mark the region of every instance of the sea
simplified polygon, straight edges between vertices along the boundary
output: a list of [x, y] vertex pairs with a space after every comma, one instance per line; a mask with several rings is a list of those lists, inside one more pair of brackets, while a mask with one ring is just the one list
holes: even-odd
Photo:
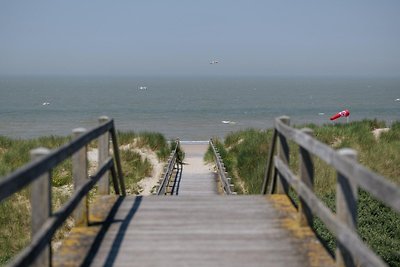
[[368, 119], [384, 120], [389, 125], [400, 118], [400, 77], [303, 77], [276, 76], [272, 77], [210, 76], [115, 76], [111, 77], [99, 76], [0, 76], [0, 135], [22, 139], [53, 135], [66, 136], [72, 134], [72, 129], [80, 127], [90, 129], [98, 125], [98, 117], [107, 116], [113, 119], [118, 130], [139, 132], [148, 131], [160, 132], [170, 139], [193, 141], [207, 140], [213, 137], [224, 138], [228, 133], [250, 128], [262, 130], [273, 127], [275, 118], [284, 115], [290, 116], [292, 126], [311, 123], [317, 124], [346, 123], [344, 118], [332, 122], [328, 119], [336, 113], [346, 109], [350, 111], [349, 121]]

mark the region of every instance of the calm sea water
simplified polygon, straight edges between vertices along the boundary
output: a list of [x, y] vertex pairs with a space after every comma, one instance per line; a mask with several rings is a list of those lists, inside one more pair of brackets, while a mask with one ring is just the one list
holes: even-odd
[[[96, 126], [98, 117], [104, 115], [114, 118], [117, 128], [121, 130], [147, 131], [158, 131], [170, 138], [178, 137], [182, 140], [205, 140], [215, 136], [223, 137], [229, 132], [251, 127], [261, 129], [273, 127], [274, 118], [281, 115], [289, 115], [293, 124], [314, 123], [318, 124], [331, 123], [328, 118], [335, 113], [344, 109], [349, 109], [351, 113], [350, 120], [358, 120], [366, 118], [384, 120], [389, 123], [400, 119], [400, 96], [400, 78], [373, 78], [271, 77], [265, 78], [253, 77], [96, 77], [0, 77], [0, 135], [22, 138], [27, 138], [45, 135], [69, 135], [73, 128], [80, 127], [90, 128]], [[138, 86], [146, 86], [148, 90], [139, 90]]]

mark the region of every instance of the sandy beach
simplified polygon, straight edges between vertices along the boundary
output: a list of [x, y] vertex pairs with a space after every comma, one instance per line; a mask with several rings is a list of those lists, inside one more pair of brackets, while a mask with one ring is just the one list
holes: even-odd
[[[147, 159], [151, 164], [153, 168], [151, 176], [145, 177], [139, 181], [138, 185], [140, 188], [140, 195], [146, 196], [152, 194], [153, 187], [157, 186], [158, 181], [162, 174], [165, 163], [161, 162], [158, 158], [155, 152], [149, 149], [145, 148], [135, 148], [134, 143], [120, 146], [120, 150], [131, 150], [141, 155], [142, 159]], [[98, 164], [98, 149], [92, 149], [87, 152], [89, 164], [89, 174], [93, 174], [97, 170]]]

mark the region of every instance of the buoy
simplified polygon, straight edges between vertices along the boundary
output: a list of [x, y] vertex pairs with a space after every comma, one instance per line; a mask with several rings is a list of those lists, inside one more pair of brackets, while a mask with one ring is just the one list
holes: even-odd
[[349, 117], [350, 115], [350, 114], [349, 110], [345, 109], [347, 110], [344, 110], [340, 112], [339, 112], [331, 117], [330, 116], [330, 120], [335, 120], [341, 117]]

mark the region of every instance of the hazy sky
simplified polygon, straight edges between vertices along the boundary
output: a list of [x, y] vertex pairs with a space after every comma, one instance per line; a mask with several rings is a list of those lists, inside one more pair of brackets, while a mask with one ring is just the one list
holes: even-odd
[[[0, 74], [53, 74], [160, 75], [361, 75], [389, 75], [400, 76], [400, 0], [330, 0], [316, 0], [236, 1], [206, 0], [197, 1], [107, 0], [52, 0], [44, 1], [0, 0]], [[210, 60], [220, 60], [218, 64], [209, 65]]]

